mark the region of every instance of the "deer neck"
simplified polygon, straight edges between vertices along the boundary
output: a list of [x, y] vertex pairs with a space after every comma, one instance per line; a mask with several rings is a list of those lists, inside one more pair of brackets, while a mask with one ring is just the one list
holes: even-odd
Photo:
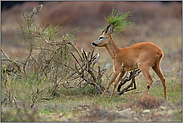
[[106, 49], [107, 49], [109, 53], [112, 58], [113, 59], [114, 59], [116, 55], [120, 48], [115, 44], [111, 36], [110, 35], [110, 39], [109, 44], [106, 45]]

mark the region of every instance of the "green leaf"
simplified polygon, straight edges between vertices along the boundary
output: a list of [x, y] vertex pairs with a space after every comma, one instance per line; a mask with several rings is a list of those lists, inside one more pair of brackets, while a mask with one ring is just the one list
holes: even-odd
[[114, 8], [114, 6], [112, 10], [112, 11], [108, 17], [107, 19], [104, 15], [104, 17], [107, 21], [109, 23], [108, 26], [112, 25], [111, 24], [113, 25], [113, 29], [114, 29], [113, 33], [120, 33], [120, 32], [125, 30], [125, 28], [131, 26], [132, 24], [129, 19], [130, 19], [132, 14], [132, 13], [135, 11], [131, 12], [130, 11], [123, 14], [123, 13], [118, 11], [118, 13]]

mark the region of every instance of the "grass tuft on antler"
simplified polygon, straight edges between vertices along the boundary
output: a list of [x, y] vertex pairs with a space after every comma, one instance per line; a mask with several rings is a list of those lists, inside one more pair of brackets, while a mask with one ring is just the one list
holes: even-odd
[[107, 19], [104, 15], [104, 17], [108, 22], [109, 24], [108, 25], [109, 27], [112, 23], [113, 27], [113, 33], [120, 33], [120, 32], [125, 30], [125, 28], [130, 26], [132, 25], [132, 21], [131, 23], [129, 19], [132, 17], [130, 17], [134, 11], [132, 12], [130, 12], [130, 11], [123, 14], [121, 14], [123, 13], [118, 11], [118, 13], [113, 7], [112, 11], [108, 17]]

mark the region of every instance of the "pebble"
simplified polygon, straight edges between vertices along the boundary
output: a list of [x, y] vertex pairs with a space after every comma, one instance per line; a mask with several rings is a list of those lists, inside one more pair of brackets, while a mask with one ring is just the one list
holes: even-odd
[[160, 106], [160, 109], [165, 110], [168, 108], [164, 106]]
[[119, 112], [121, 115], [130, 115], [135, 112], [130, 109], [132, 108], [127, 108], [129, 109], [125, 109]]
[[144, 113], [150, 113], [150, 110], [147, 109], [142, 112]]

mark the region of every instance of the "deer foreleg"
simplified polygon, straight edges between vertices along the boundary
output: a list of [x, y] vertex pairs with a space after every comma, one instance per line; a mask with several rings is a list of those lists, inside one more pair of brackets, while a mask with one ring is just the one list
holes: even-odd
[[113, 96], [115, 89], [117, 85], [124, 75], [125, 73], [123, 70], [120, 74], [120, 75], [117, 81], [115, 82], [113, 90], [111, 94], [111, 98]]
[[118, 75], [120, 73], [118, 71], [114, 71], [108, 84], [101, 96], [103, 97], [104, 95], [110, 87], [111, 85], [114, 81]]

